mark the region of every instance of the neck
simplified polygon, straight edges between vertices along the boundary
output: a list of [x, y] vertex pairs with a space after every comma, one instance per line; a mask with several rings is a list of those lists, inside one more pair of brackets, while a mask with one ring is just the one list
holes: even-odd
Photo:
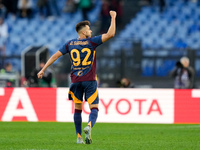
[[85, 35], [81, 34], [79, 35], [79, 39], [83, 39], [87, 38]]

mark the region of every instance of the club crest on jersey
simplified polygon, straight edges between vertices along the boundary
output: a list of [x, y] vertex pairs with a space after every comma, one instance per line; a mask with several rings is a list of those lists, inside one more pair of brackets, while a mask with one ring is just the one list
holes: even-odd
[[83, 73], [83, 71], [80, 71], [76, 74], [79, 76], [81, 76]]

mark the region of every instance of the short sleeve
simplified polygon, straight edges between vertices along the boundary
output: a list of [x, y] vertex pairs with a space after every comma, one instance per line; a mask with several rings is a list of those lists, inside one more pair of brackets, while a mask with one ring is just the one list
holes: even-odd
[[96, 46], [96, 47], [102, 44], [102, 35], [97, 36], [93, 37], [89, 40], [97, 45]]
[[64, 55], [69, 52], [68, 49], [68, 44], [69, 42], [66, 43], [58, 50]]

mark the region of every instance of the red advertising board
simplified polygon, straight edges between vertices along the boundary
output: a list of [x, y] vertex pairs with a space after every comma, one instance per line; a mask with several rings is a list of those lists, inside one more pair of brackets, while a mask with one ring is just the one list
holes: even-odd
[[174, 96], [175, 94], [174, 100], [175, 98], [175, 109], [174, 114], [175, 112], [174, 119], [174, 123], [200, 123], [200, 90], [175, 90]]
[[3, 121], [55, 121], [56, 119], [56, 89], [54, 88], [0, 88], [0, 120]]
[[[200, 123], [200, 90], [196, 89], [191, 90], [163, 89], [132, 89], [110, 88], [106, 89], [100, 88], [99, 91], [100, 100], [99, 107], [99, 113], [98, 122], [120, 122], [127, 123], [125, 122], [134, 123]], [[72, 102], [68, 100], [68, 88], [0, 88], [0, 121], [52, 121], [73, 122], [73, 118], [74, 106]], [[87, 123], [88, 116], [90, 111], [86, 102], [83, 105], [83, 121]]]

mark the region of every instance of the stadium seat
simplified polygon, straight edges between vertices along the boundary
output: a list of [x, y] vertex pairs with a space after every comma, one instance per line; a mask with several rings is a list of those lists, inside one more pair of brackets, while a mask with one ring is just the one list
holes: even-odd
[[190, 34], [193, 30], [198, 37], [200, 36], [196, 32], [196, 30], [200, 30], [197, 26], [196, 22], [199, 20], [197, 18], [195, 21], [193, 15], [200, 16], [200, 12], [198, 8], [196, 3], [190, 2], [185, 3], [181, 0], [174, 1], [172, 0], [168, 0], [166, 3], [171, 6], [166, 9], [161, 16], [157, 7], [151, 6], [143, 7], [141, 11], [137, 15], [134, 19], [132, 19], [128, 25], [121, 32], [118, 36], [128, 40], [132, 36], [134, 42], [134, 38], [138, 40], [142, 41], [143, 48], [165, 48], [167, 49], [180, 47], [180, 41], [177, 46], [177, 39], [181, 39], [182, 43], [186, 43], [184, 47], [182, 44], [182, 48], [190, 47], [193, 48], [200, 48], [197, 42], [190, 41], [188, 33]]
[[153, 68], [154, 62], [152, 60], [148, 59], [143, 59], [142, 62], [142, 76], [153, 76], [154, 74], [154, 68], [153, 70], [154, 66]]

